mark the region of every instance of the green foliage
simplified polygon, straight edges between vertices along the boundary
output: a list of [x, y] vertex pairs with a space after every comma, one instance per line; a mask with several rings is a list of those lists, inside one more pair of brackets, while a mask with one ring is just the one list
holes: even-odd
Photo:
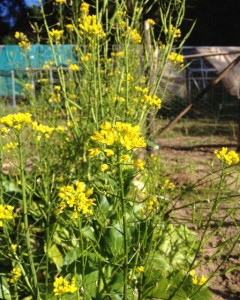
[[[152, 144], [153, 132], [149, 134], [152, 123], [161, 106], [161, 99], [167, 95], [165, 88], [160, 84], [166, 64], [171, 64], [169, 56], [180, 34], [179, 28], [184, 14], [184, 1], [170, 1], [169, 5], [163, 5], [159, 11], [163, 25], [160, 39], [155, 41], [151, 24], [148, 36], [153, 40], [151, 45], [144, 40], [143, 27], [140, 22], [148, 1], [143, 4], [135, 3], [130, 16], [123, 1], [118, 1], [115, 12], [110, 14], [107, 5], [91, 7], [97, 14], [90, 14], [90, 7], [83, 1], [68, 25], [63, 22], [62, 7], [66, 1], [58, 1], [55, 6], [59, 13], [59, 27], [48, 26], [43, 4], [41, 9], [49, 42], [52, 48], [55, 59], [35, 77], [40, 89], [34, 90], [30, 84], [23, 86], [29, 103], [17, 112], [0, 118], [0, 160], [1, 164], [0, 187], [0, 224], [1, 228], [0, 259], [1, 267], [0, 298], [8, 299], [149, 299], [153, 297], [159, 299], [212, 299], [206, 284], [207, 279], [190, 273], [199, 265], [198, 257], [207, 238], [207, 230], [217, 208], [224, 176], [220, 182], [205, 230], [200, 238], [185, 224], [177, 224], [172, 221], [179, 201], [184, 194], [179, 195], [178, 190], [162, 171], [158, 157], [146, 153], [142, 148]], [[75, 54], [79, 63], [66, 62], [67, 70], [62, 67], [54, 47], [66, 41], [76, 44]], [[27, 56], [30, 44], [26, 36], [18, 32], [17, 37], [21, 48]], [[55, 71], [55, 83], [47, 77], [47, 67]], [[118, 47], [110, 49], [110, 42], [113, 36], [118, 43]], [[160, 51], [159, 60], [154, 60], [156, 49]], [[172, 68], [179, 68], [178, 61], [173, 61]], [[167, 44], [159, 48], [160, 40]]]

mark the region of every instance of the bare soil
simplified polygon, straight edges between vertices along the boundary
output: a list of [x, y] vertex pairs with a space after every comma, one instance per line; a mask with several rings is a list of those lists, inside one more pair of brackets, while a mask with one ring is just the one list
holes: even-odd
[[[196, 135], [192, 136], [178, 136], [162, 138], [158, 138], [155, 143], [160, 146], [158, 151], [162, 161], [166, 166], [167, 174], [176, 185], [187, 186], [192, 184], [209, 173], [210, 168], [210, 164], [213, 160], [214, 156], [214, 149], [226, 146], [234, 150], [236, 149], [236, 139], [230, 134], [223, 134], [214, 136], [204, 135], [200, 136]], [[214, 300], [240, 300], [240, 243], [237, 244], [234, 251], [228, 256], [228, 248], [226, 248], [224, 253], [221, 253], [214, 258], [210, 260], [209, 259], [216, 251], [218, 244], [222, 241], [223, 237], [218, 234], [213, 234], [212, 238], [208, 242], [204, 250], [203, 257], [206, 263], [202, 265], [199, 271], [206, 276], [214, 271], [221, 265], [217, 271], [215, 276], [210, 280], [208, 285], [214, 296]], [[236, 218], [237, 224], [228, 219], [224, 220], [222, 227], [224, 232], [230, 237], [230, 236], [239, 234], [240, 216], [240, 210], [238, 209]], [[177, 212], [177, 217], [181, 220], [192, 220], [192, 212], [187, 209], [182, 209]], [[192, 229], [196, 231], [197, 234], [201, 234], [201, 229], [194, 224], [189, 222], [188, 226]], [[239, 181], [236, 181], [232, 188], [237, 190], [239, 195]], [[219, 211], [219, 218], [224, 218], [225, 213], [224, 208]], [[212, 224], [212, 232], [214, 232], [214, 224]], [[237, 176], [239, 176], [239, 166], [237, 172]]]

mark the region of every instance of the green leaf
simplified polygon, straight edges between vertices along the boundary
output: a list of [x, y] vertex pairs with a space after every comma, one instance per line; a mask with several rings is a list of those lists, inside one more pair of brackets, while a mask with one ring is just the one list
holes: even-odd
[[49, 257], [54, 263], [56, 266], [58, 270], [59, 271], [60, 271], [63, 264], [63, 258], [61, 253], [58, 248], [56, 244], [54, 244], [48, 249], [48, 253], [47, 253]]
[[72, 249], [66, 253], [66, 254], [63, 260], [63, 265], [69, 265], [78, 259], [82, 254], [81, 250], [78, 248], [74, 248]]
[[86, 288], [88, 293], [91, 298], [90, 299], [93, 297], [96, 297], [96, 293], [97, 287], [96, 282], [98, 281], [99, 277], [99, 271], [97, 270], [85, 275], [85, 282]]
[[13, 299], [11, 297], [11, 296], [8, 283], [7, 282], [3, 276], [1, 276], [0, 281], [0, 299], [9, 300]]
[[91, 239], [91, 240], [96, 242], [96, 239], [94, 233], [94, 229], [91, 227], [89, 226], [87, 226], [83, 228], [82, 231], [83, 235], [88, 238]]
[[115, 227], [113, 228], [108, 229], [105, 236], [105, 242], [108, 249], [111, 254], [113, 254], [114, 257], [123, 253], [123, 235], [121, 232], [120, 226], [119, 225], [115, 225]]

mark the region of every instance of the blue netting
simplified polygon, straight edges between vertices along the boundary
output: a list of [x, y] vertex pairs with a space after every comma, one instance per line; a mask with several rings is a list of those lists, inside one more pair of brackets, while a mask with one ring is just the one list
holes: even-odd
[[[31, 70], [42, 69], [45, 63], [52, 62], [55, 66], [52, 50], [50, 45], [44, 45], [36, 44], [31, 46], [31, 48], [27, 54], [17, 45], [12, 45], [0, 46], [0, 96], [11, 96], [13, 93], [13, 89], [15, 85], [15, 94], [17, 95], [22, 93], [22, 87], [24, 83], [29, 82], [29, 75]], [[57, 61], [57, 66], [61, 66], [66, 67], [71, 63], [77, 63], [77, 60], [74, 54], [74, 45], [54, 45], [54, 51], [56, 55]]]

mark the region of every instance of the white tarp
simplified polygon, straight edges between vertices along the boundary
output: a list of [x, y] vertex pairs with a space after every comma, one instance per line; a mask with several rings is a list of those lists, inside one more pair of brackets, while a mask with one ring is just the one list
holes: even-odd
[[[197, 53], [203, 54], [205, 59], [209, 61], [214, 68], [219, 72], [220, 72], [224, 69], [234, 60], [240, 55], [240, 47], [195, 47]], [[224, 78], [223, 80], [222, 80], [225, 87], [231, 95], [236, 96], [240, 99], [240, 63], [238, 63]], [[209, 54], [214, 54], [210, 56]]]

